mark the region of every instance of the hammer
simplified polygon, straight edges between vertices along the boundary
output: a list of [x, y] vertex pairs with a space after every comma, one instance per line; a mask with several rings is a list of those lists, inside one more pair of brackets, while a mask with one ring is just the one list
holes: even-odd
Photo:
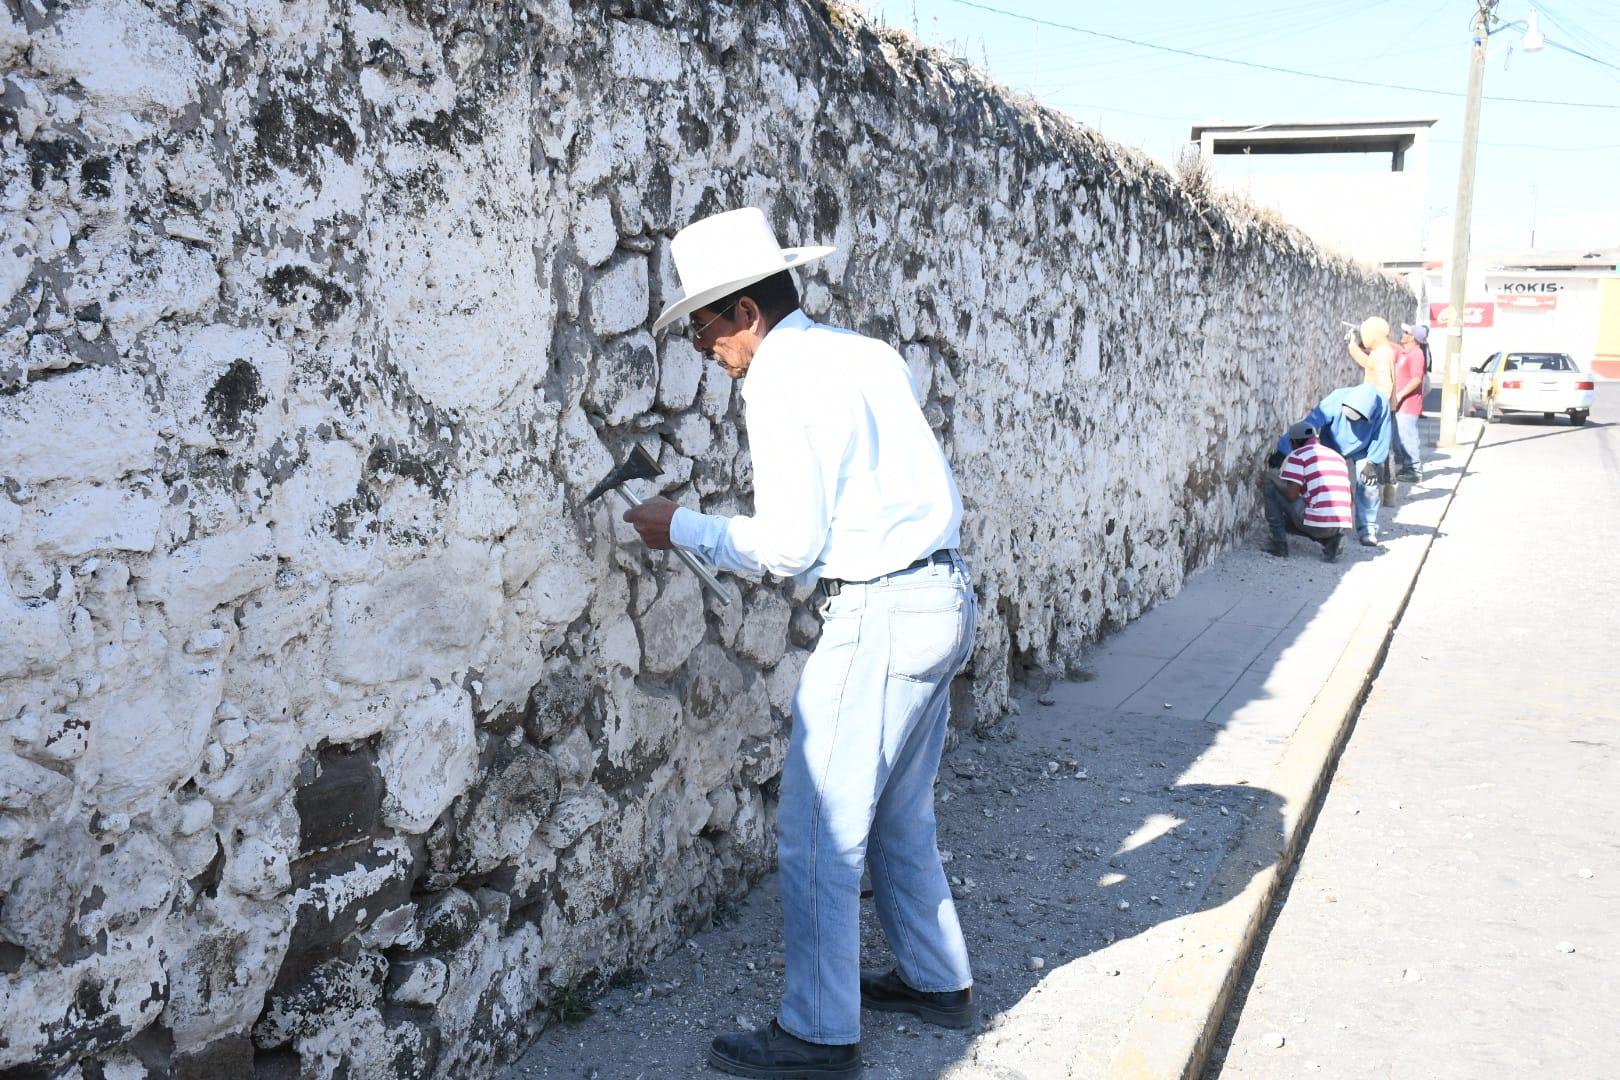
[[[627, 458], [589, 492], [585, 499], [586, 504], [593, 501], [613, 488], [630, 507], [640, 506], [642, 502], [625, 485], [629, 480], [657, 478], [661, 472], [655, 461], [641, 445], [636, 444]], [[734, 602], [731, 593], [716, 577], [705, 561], [695, 554], [677, 545], [672, 549], [710, 591], [723, 606]]]

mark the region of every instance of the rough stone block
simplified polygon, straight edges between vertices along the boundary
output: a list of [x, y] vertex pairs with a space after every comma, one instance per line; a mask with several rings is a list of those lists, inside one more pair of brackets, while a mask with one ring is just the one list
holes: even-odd
[[605, 196], [597, 196], [583, 201], [576, 214], [573, 224], [573, 236], [578, 253], [587, 266], [597, 267], [606, 262], [616, 249], [619, 237], [618, 227], [614, 219], [611, 200]]
[[384, 736], [377, 756], [384, 783], [383, 822], [408, 833], [424, 833], [456, 797], [470, 788], [477, 768], [477, 752], [470, 698], [460, 687], [449, 686], [409, 705]]
[[395, 962], [389, 966], [386, 993], [389, 1000], [402, 1004], [430, 1007], [437, 1004], [446, 991], [449, 974], [448, 966], [442, 959], [430, 956]]
[[92, 794], [97, 804], [105, 810], [128, 810], [197, 772], [215, 709], [222, 697], [223, 676], [219, 664], [211, 658], [189, 658], [176, 651], [144, 681], [107, 693], [87, 703], [85, 717], [90, 724], [89, 747], [82, 762], [94, 779]]
[[165, 1006], [168, 982], [159, 945], [129, 947], [107, 955], [93, 955], [59, 966], [0, 978], [0, 1070], [25, 1065], [44, 1067], [63, 1065], [124, 1043], [153, 1022]]
[[140, 377], [133, 372], [96, 368], [75, 371], [33, 384], [20, 393], [0, 397], [0, 445], [7, 449], [0, 463], [0, 474], [24, 484], [39, 484], [55, 480], [108, 481], [154, 465], [158, 425]]
[[641, 20], [616, 20], [610, 23], [613, 69], [626, 78], [657, 82], [674, 82], [682, 73], [682, 47], [674, 31]]
[[786, 714], [790, 713], [792, 700], [804, 668], [810, 656], [810, 651], [795, 648], [787, 651], [770, 672], [766, 679], [767, 692], [771, 707], [779, 713]]
[[603, 335], [619, 334], [642, 326], [648, 319], [650, 302], [648, 264], [646, 257], [632, 253], [624, 253], [612, 261], [589, 288], [588, 297], [591, 327], [595, 333]]
[[600, 792], [588, 790], [563, 797], [557, 804], [551, 817], [542, 829], [542, 837], [553, 849], [563, 849], [571, 846], [589, 829], [604, 819], [610, 806]]
[[147, 577], [138, 581], [138, 593], [142, 599], [161, 602], [171, 621], [180, 626], [190, 626], [210, 618], [216, 607], [273, 584], [276, 572], [275, 541], [268, 526], [255, 523], [243, 529], [208, 536], [182, 545], [153, 563]]
[[522, 723], [526, 735], [534, 744], [543, 745], [568, 727], [581, 728], [600, 716], [595, 683], [570, 663], [548, 665], [545, 677], [532, 687]]
[[48, 802], [58, 809], [72, 789], [72, 782], [65, 777], [31, 761], [8, 752], [0, 751], [0, 810], [15, 812], [26, 812], [37, 802]]
[[749, 597], [746, 604], [744, 621], [735, 644], [738, 651], [762, 667], [770, 667], [780, 660], [786, 648], [788, 630], [792, 609], [779, 593], [766, 589], [757, 589]]
[[724, 723], [731, 715], [736, 702], [742, 697], [748, 685], [748, 680], [743, 670], [720, 649], [706, 643], [693, 652], [686, 668], [691, 678], [684, 703], [689, 724], [694, 731], [702, 733]]
[[237, 442], [261, 426], [278, 431], [291, 361], [286, 350], [263, 329], [221, 325], [189, 328], [176, 342], [173, 351], [159, 358], [178, 436], [185, 445], [207, 449]]
[[104, 488], [92, 488], [70, 498], [47, 513], [39, 525], [39, 540], [43, 548], [67, 556], [74, 557], [100, 551], [150, 552], [155, 545], [161, 509], [157, 501], [141, 494]]
[[31, 840], [26, 851], [17, 858], [0, 865], [0, 892], [6, 899], [0, 907], [0, 938], [23, 948], [39, 963], [48, 963], [63, 950], [94, 866], [97, 847], [79, 822], [55, 822]]
[[659, 377], [657, 396], [657, 405], [671, 412], [689, 409], [692, 405], [702, 382], [706, 361], [685, 336], [677, 333], [665, 333], [660, 348]]
[[268, 996], [263, 1014], [254, 1026], [252, 1036], [255, 1046], [263, 1050], [284, 1046], [295, 1038], [317, 1033], [343, 1016], [376, 1004], [380, 1000], [388, 965], [384, 957], [371, 953], [362, 953], [353, 959], [337, 958], [320, 965], [301, 978], [286, 985], [278, 985]]
[[281, 588], [259, 591], [242, 605], [238, 621], [239, 630], [238, 651], [245, 657], [274, 655], [295, 639], [309, 635], [324, 621], [328, 612], [330, 593], [324, 582], [310, 584], [298, 579]]
[[460, 875], [483, 873], [523, 854], [540, 825], [548, 818], [557, 799], [560, 786], [558, 766], [547, 753], [528, 746], [521, 746], [498, 754], [494, 763], [470, 795], [464, 811], [460, 814], [453, 868]]
[[100, 0], [70, 13], [37, 38], [32, 60], [42, 71], [77, 82], [95, 102], [122, 110], [181, 109], [194, 98], [200, 65], [197, 56], [184, 36], [153, 12], [129, 0]]
[[248, 1031], [257, 1018], [286, 953], [290, 923], [284, 903], [252, 901], [226, 895], [198, 898], [177, 922], [176, 945], [179, 953], [170, 964], [170, 995], [162, 1020], [174, 1035], [178, 1071], [188, 1057], [196, 1058], [190, 1067], [192, 1075], [206, 1075], [203, 1064], [220, 1059], [235, 1060]]
[[487, 552], [458, 549], [436, 559], [420, 561], [383, 576], [377, 583], [339, 587], [332, 594], [332, 644], [328, 665], [334, 676], [352, 684], [381, 684], [430, 673], [444, 675], [465, 662], [489, 625], [500, 586]]
[[650, 673], [671, 673], [685, 662], [704, 637], [705, 627], [702, 588], [696, 576], [682, 566], [674, 569], [656, 600], [640, 620], [642, 647], [642, 666]]
[[176, 1054], [174, 1061], [174, 1080], [220, 1080], [237, 1077], [257, 1077], [254, 1065], [254, 1048], [251, 1040], [245, 1033], [227, 1035], [195, 1050]]
[[383, 787], [382, 777], [377, 767], [375, 751], [367, 745], [326, 747], [308, 764], [295, 795], [295, 804], [300, 820], [300, 852], [305, 855], [352, 843], [373, 836], [379, 827]]
[[325, 954], [386, 910], [405, 904], [417, 873], [414, 855], [406, 842], [397, 839], [362, 845], [356, 845], [303, 859], [292, 866], [294, 891], [290, 903], [293, 923], [288, 950], [290, 954]]
[[422, 903], [418, 916], [418, 926], [422, 936], [424, 948], [436, 952], [449, 952], [458, 948], [471, 937], [478, 927], [481, 915], [476, 900], [464, 890], [451, 888]]

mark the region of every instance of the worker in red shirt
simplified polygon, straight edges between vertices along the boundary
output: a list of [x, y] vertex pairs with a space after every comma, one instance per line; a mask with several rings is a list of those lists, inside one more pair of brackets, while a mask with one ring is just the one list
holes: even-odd
[[1292, 449], [1285, 456], [1280, 450], [1273, 455], [1272, 464], [1278, 471], [1269, 475], [1264, 491], [1265, 512], [1271, 535], [1269, 553], [1282, 558], [1288, 556], [1287, 533], [1311, 538], [1322, 546], [1325, 561], [1337, 560], [1346, 532], [1354, 526], [1353, 485], [1348, 464], [1341, 454], [1318, 441], [1316, 429], [1303, 421], [1292, 426], [1285, 436]]
[[1396, 477], [1398, 481], [1420, 482], [1422, 458], [1419, 422], [1423, 406], [1423, 387], [1426, 364], [1424, 349], [1428, 335], [1428, 326], [1402, 324], [1402, 334], [1396, 358], [1393, 395], [1391, 403], [1395, 425], [1395, 456], [1400, 469]]

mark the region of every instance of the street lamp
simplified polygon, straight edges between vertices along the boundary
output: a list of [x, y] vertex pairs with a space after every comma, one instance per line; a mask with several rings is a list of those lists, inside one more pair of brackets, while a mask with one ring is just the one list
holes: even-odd
[[1545, 39], [1539, 28], [1539, 15], [1532, 7], [1528, 15], [1526, 28], [1522, 36], [1521, 45], [1525, 52], [1534, 52], [1541, 51], [1545, 46]]
[[[1541, 51], [1547, 42], [1539, 27], [1539, 14], [1532, 7], [1525, 22], [1500, 23], [1495, 14], [1500, 0], [1476, 0], [1477, 8], [1472, 24], [1472, 47], [1455, 211], [1446, 335], [1447, 340], [1438, 445], [1445, 447], [1455, 446], [1462, 385], [1462, 344], [1470, 250], [1470, 232], [1484, 69], [1489, 36], [1509, 27], [1522, 30], [1522, 46], [1527, 53]], [[1486, 412], [1497, 388], [1494, 378], [1487, 392]]]

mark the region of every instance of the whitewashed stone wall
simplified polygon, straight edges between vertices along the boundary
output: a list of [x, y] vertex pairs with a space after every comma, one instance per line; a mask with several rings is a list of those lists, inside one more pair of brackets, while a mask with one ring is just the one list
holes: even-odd
[[665, 951], [767, 867], [788, 697], [818, 627], [779, 584], [752, 586], [735, 609], [705, 608], [692, 576], [637, 546], [612, 505], [579, 501], [633, 440], [658, 446], [672, 496], [715, 512], [746, 508], [751, 475], [734, 387], [680, 340], [654, 340], [646, 326], [672, 284], [667, 239], [693, 217], [747, 203], [765, 207], [785, 239], [840, 247], [805, 285], [810, 312], [896, 341], [959, 474], [986, 619], [961, 699], [966, 722], [1000, 717], [1010, 674], [1077, 660], [1087, 642], [1172, 592], [1253, 514], [1249, 470], [1277, 425], [1344, 377], [1336, 320], [1408, 309], [1408, 294], [1279, 230], [1199, 203], [1152, 165], [1053, 116], [1010, 101], [968, 71], [816, 4], [440, 0], [7, 0], [0, 21], [0, 1024], [0, 1069], [110, 1076], [463, 1076], [484, 1074], [535, 1031], [556, 995]]

